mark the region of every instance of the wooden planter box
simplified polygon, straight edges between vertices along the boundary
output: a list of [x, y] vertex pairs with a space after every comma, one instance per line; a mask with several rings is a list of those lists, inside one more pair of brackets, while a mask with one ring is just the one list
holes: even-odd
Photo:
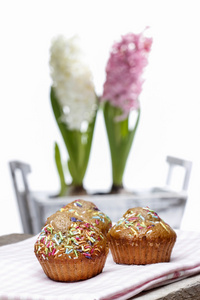
[[[97, 205], [97, 207], [109, 216], [113, 222], [117, 222], [129, 208], [138, 207], [148, 207], [156, 211], [162, 219], [172, 227], [176, 229], [180, 228], [181, 222], [187, 199], [187, 191], [192, 165], [191, 161], [188, 161], [168, 156], [167, 161], [169, 165], [169, 169], [166, 184], [167, 188], [154, 188], [147, 190], [136, 190], [128, 193], [96, 195], [57, 197], [53, 197], [47, 193], [42, 192], [34, 193], [29, 188], [27, 177], [31, 170], [30, 165], [17, 161], [13, 161], [9, 163], [20, 214], [24, 233], [33, 234], [38, 234], [44, 225], [48, 216], [52, 214], [68, 203], [76, 199], [82, 199], [90, 201]], [[182, 188], [180, 192], [172, 190], [170, 186], [172, 171], [175, 166], [183, 168], [185, 174]], [[19, 188], [17, 181], [17, 171], [20, 171], [24, 187], [22, 191]]]
[[144, 207], [147, 206], [156, 211], [162, 219], [174, 228], [180, 228], [181, 222], [185, 207], [187, 198], [187, 194], [183, 192], [179, 193], [163, 189], [158, 191], [154, 190], [145, 191], [141, 191], [130, 194], [95, 195], [58, 197], [49, 197], [48, 194], [42, 193], [31, 193], [29, 196], [29, 202], [31, 214], [31, 221], [34, 235], [38, 233], [44, 225], [48, 216], [52, 214], [68, 203], [76, 199], [82, 199], [90, 201], [97, 205], [97, 207], [109, 216], [113, 222], [117, 222], [129, 208], [140, 206]]

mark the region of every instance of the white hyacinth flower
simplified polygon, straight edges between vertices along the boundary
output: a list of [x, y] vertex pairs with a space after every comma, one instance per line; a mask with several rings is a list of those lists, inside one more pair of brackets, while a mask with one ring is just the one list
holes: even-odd
[[78, 45], [77, 37], [73, 37], [67, 40], [63, 36], [59, 36], [53, 40], [50, 50], [50, 61], [51, 75], [55, 92], [59, 102], [63, 109], [63, 113], [61, 121], [67, 124], [68, 128], [71, 130], [85, 131], [83, 130], [87, 128], [87, 124], [91, 122], [96, 114], [97, 106], [97, 102], [91, 73], [88, 66], [84, 62], [82, 53]]

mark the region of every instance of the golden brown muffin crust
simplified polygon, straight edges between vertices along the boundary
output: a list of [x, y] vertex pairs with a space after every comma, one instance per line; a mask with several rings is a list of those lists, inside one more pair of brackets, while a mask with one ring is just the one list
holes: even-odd
[[166, 223], [159, 217], [157, 213], [147, 207], [141, 208], [143, 207], [135, 207], [137, 208], [132, 208], [128, 210], [118, 222], [109, 230], [109, 235], [117, 239], [128, 239], [132, 240], [133, 238], [140, 239], [162, 239], [171, 238], [172, 236], [176, 237], [175, 231]]
[[[105, 237], [99, 230], [88, 223], [82, 222], [71, 222], [68, 219], [67, 226], [61, 231], [58, 227], [54, 228], [52, 224], [47, 224], [43, 229], [38, 237], [36, 242], [34, 246], [34, 250], [37, 257], [41, 260], [55, 260], [64, 261], [74, 259], [80, 260], [87, 259], [91, 259], [102, 254], [107, 255], [108, 251], [107, 241]], [[59, 228], [63, 229], [63, 227]]]
[[60, 230], [65, 227], [65, 220], [69, 217], [72, 221], [83, 220], [97, 227], [105, 234], [107, 233], [110, 228], [111, 228], [112, 224], [111, 220], [106, 214], [99, 210], [95, 204], [89, 201], [81, 200], [83, 199], [78, 199], [68, 204], [62, 208], [54, 214], [47, 219], [47, 223], [49, 224], [51, 223], [54, 227], [59, 229]]

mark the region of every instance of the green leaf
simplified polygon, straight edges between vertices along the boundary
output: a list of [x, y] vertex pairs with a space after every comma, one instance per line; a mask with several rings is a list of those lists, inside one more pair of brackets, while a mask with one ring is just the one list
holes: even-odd
[[61, 158], [60, 151], [59, 147], [57, 143], [55, 143], [54, 150], [55, 159], [57, 170], [59, 175], [60, 183], [60, 196], [65, 194], [66, 192], [67, 186], [65, 182], [65, 178], [63, 169], [62, 162]]
[[116, 117], [122, 114], [121, 109], [113, 106], [107, 101], [104, 106], [104, 117], [107, 133], [110, 149], [111, 159], [112, 163], [112, 167], [113, 185], [122, 185], [122, 181], [125, 168], [128, 157], [138, 125], [140, 117], [140, 110], [138, 110], [138, 114], [136, 122], [134, 128], [131, 130], [129, 130], [128, 125], [128, 117], [124, 120], [120, 121], [116, 121]]
[[87, 131], [83, 133], [79, 131], [75, 130], [70, 130], [61, 120], [62, 113], [62, 109], [56, 96], [52, 86], [50, 95], [52, 108], [53, 108], [54, 115], [62, 136], [69, 156], [68, 166], [70, 174], [72, 178], [72, 185], [82, 185], [89, 159], [93, 135], [96, 118], [96, 114], [91, 123], [89, 123]]

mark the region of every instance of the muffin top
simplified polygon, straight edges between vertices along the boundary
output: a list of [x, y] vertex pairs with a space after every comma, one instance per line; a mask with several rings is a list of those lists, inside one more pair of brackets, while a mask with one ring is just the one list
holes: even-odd
[[90, 224], [80, 219], [76, 221], [70, 219], [69, 217], [64, 219], [58, 217], [55, 223], [47, 224], [42, 230], [38, 237], [34, 246], [34, 250], [37, 257], [41, 260], [64, 260], [79, 259], [84, 260], [91, 259], [94, 257], [108, 254], [108, 247], [106, 237], [96, 228]]
[[173, 236], [176, 237], [175, 231], [166, 223], [160, 218], [156, 212], [147, 207], [135, 207], [137, 208], [132, 208], [128, 210], [118, 222], [109, 230], [108, 237], [111, 236], [117, 239], [128, 239], [137, 238], [142, 239], [143, 237], [152, 239], [157, 238], [169, 238]]
[[108, 230], [111, 228], [112, 224], [111, 220], [106, 214], [99, 210], [97, 206], [94, 203], [80, 199], [79, 199], [70, 203], [63, 207], [58, 211], [47, 219], [47, 223], [51, 224], [56, 228], [58, 225], [60, 229], [62, 226], [63, 228], [66, 226], [65, 222], [70, 219], [71, 220], [76, 222], [80, 219], [85, 221], [87, 224], [87, 222], [98, 228], [105, 234], [107, 234]]

